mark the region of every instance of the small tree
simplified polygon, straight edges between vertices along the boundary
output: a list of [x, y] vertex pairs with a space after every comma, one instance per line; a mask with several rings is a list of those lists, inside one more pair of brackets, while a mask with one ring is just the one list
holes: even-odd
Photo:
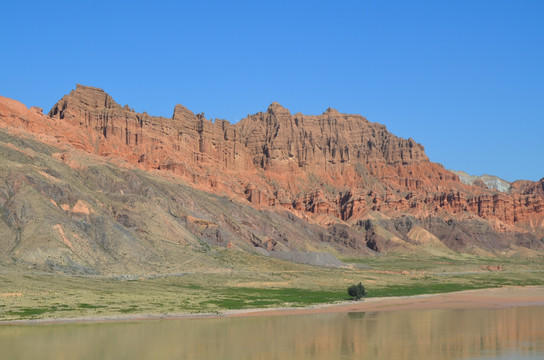
[[360, 281], [360, 283], [358, 284], [349, 286], [347, 290], [349, 295], [355, 300], [358, 300], [365, 296], [366, 296], [366, 290]]

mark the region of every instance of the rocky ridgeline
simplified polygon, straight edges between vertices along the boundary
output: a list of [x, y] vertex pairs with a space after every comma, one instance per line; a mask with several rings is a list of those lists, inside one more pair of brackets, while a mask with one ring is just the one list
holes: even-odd
[[[247, 200], [256, 206], [281, 206], [304, 217], [309, 216], [326, 225], [341, 220], [354, 222], [376, 211], [393, 217], [408, 214], [422, 218], [429, 216], [476, 216], [485, 220], [494, 220], [493, 227], [498, 231], [541, 231], [544, 215], [543, 182], [514, 182], [506, 194], [477, 181], [474, 186], [459, 181], [459, 176], [430, 161], [421, 146], [412, 139], [399, 138], [388, 132], [385, 126], [371, 122], [359, 115], [342, 114], [330, 108], [320, 115], [292, 114], [278, 103], [271, 104], [267, 111], [248, 116], [234, 125], [224, 120], [211, 121], [181, 105], [175, 106], [172, 118], [157, 117], [135, 112], [127, 106], [122, 107], [101, 89], [79, 85], [65, 96], [50, 110], [48, 119], [59, 122], [62, 126], [40, 128], [57, 138], [83, 150], [113, 159], [120, 159], [147, 170], [158, 169], [173, 172], [201, 188], [233, 195]], [[37, 127], [36, 110], [32, 115], [34, 120], [25, 125]]]
[[123, 107], [115, 102], [101, 89], [79, 85], [75, 89], [61, 99], [49, 112], [50, 117], [64, 120], [77, 127], [82, 127], [90, 131], [90, 136], [100, 140], [98, 148], [86, 150], [104, 155], [114, 155], [136, 161], [149, 168], [169, 169], [181, 173], [190, 172], [190, 164], [211, 163], [220, 168], [243, 169], [251, 165], [248, 157], [238, 151], [239, 144], [236, 128], [225, 120], [209, 121], [199, 114], [196, 115], [182, 105], [176, 105], [172, 118], [150, 116], [146, 113], [136, 113], [127, 106]]
[[422, 162], [429, 162], [422, 146], [411, 139], [403, 139], [390, 134], [383, 125], [371, 123], [362, 116], [342, 114], [330, 108], [321, 115], [309, 116], [298, 113], [294, 115], [274, 101], [265, 113], [261, 112], [241, 120], [237, 125], [240, 130], [241, 140], [250, 153], [256, 166], [264, 168], [280, 165], [285, 162], [292, 162], [301, 168], [316, 166], [325, 169], [330, 168], [334, 169], [335, 165], [380, 162], [390, 165], [400, 164], [405, 165]]
[[320, 116], [291, 115], [289, 111], [276, 103], [271, 104], [267, 111], [250, 116], [233, 125], [224, 120], [209, 121], [200, 114], [196, 115], [182, 105], [176, 105], [171, 119], [136, 113], [127, 106], [122, 107], [101, 89], [79, 85], [61, 100], [49, 111], [49, 116], [67, 121], [73, 125], [83, 127], [110, 140], [131, 147], [141, 161], [150, 161], [152, 166], [170, 165], [171, 159], [155, 157], [145, 144], [153, 144], [154, 153], [159, 150], [182, 152], [186, 162], [210, 162], [219, 167], [235, 170], [248, 169], [246, 161], [249, 157], [255, 166], [264, 169], [285, 164], [293, 164], [300, 168], [313, 167], [336, 169], [336, 165], [381, 162], [391, 165], [429, 162], [422, 146], [411, 139], [403, 139], [390, 134], [383, 125], [371, 123], [361, 116], [341, 114], [330, 108]]

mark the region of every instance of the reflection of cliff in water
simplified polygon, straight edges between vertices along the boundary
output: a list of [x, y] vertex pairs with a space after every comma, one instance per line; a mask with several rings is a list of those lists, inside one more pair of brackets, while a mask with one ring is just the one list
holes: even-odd
[[505, 309], [403, 311], [313, 315], [212, 319], [190, 319], [133, 323], [79, 324], [28, 326], [10, 326], [0, 327], [0, 347], [7, 358], [14, 358], [9, 354], [23, 358], [57, 359], [70, 353], [70, 358], [133, 359], [149, 358], [172, 359], [247, 359], [428, 359], [436, 360], [474, 358], [506, 355], [521, 359], [529, 355], [544, 356], [544, 307], [521, 307]]

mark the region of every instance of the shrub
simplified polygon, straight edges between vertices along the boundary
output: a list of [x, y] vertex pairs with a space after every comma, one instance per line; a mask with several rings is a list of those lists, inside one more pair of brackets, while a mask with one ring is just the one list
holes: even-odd
[[360, 281], [360, 283], [358, 284], [349, 286], [347, 290], [349, 295], [355, 300], [358, 300], [365, 296], [366, 296], [366, 290]]

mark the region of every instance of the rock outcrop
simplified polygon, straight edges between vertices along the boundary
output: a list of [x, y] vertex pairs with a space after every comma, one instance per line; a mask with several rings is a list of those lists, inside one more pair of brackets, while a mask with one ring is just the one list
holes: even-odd
[[[320, 115], [293, 114], [278, 103], [272, 103], [266, 111], [251, 115], [234, 124], [218, 119], [211, 121], [179, 104], [175, 106], [171, 119], [136, 112], [128, 106], [121, 106], [101, 89], [78, 85], [75, 89], [61, 99], [46, 116], [37, 109], [28, 109], [15, 101], [3, 98], [0, 104], [0, 121], [7, 126], [20, 128], [40, 136], [43, 141], [56, 145], [63, 144], [98, 156], [116, 164], [181, 177], [197, 188], [229, 196], [261, 209], [285, 209], [301, 219], [324, 226], [335, 226], [342, 223], [354, 226], [362, 221], [384, 217], [393, 220], [407, 215], [422, 220], [421, 227], [429, 231], [449, 228], [440, 226], [426, 227], [423, 219], [441, 219], [446, 222], [453, 220], [465, 224], [482, 220], [494, 234], [529, 234], [535, 242], [544, 236], [544, 179], [538, 182], [520, 181], [511, 184], [494, 177], [474, 178], [462, 173], [454, 173], [429, 160], [422, 146], [411, 139], [400, 138], [388, 132], [384, 125], [373, 123], [359, 115], [343, 114], [330, 108]], [[377, 249], [384, 234], [368, 230], [364, 232], [374, 239]], [[77, 167], [68, 150], [60, 158], [72, 167]], [[438, 237], [442, 241], [445, 235], [440, 233]], [[350, 242], [356, 248], [356, 240]]]
[[209, 121], [200, 114], [196, 115], [182, 105], [176, 105], [171, 119], [151, 116], [146, 113], [136, 113], [127, 106], [122, 107], [101, 89], [78, 85], [76, 89], [61, 99], [49, 112], [50, 117], [63, 120], [72, 125], [85, 130], [98, 146], [85, 150], [107, 156], [118, 156], [132, 162], [136, 161], [147, 168], [160, 168], [182, 173], [191, 173], [191, 164], [211, 163], [220, 169], [247, 169], [250, 163], [248, 158], [237, 150], [237, 132], [235, 126], [223, 120]]
[[336, 168], [348, 164], [382, 162], [388, 165], [406, 165], [424, 162], [429, 162], [423, 147], [412, 139], [401, 139], [389, 133], [384, 125], [370, 122], [360, 115], [347, 115], [330, 108], [321, 115], [309, 116], [298, 113], [294, 115], [275, 101], [269, 107], [267, 112], [253, 115], [241, 120], [238, 124], [241, 139], [252, 155], [255, 166], [266, 168], [292, 162], [302, 168], [318, 167], [323, 169]]

